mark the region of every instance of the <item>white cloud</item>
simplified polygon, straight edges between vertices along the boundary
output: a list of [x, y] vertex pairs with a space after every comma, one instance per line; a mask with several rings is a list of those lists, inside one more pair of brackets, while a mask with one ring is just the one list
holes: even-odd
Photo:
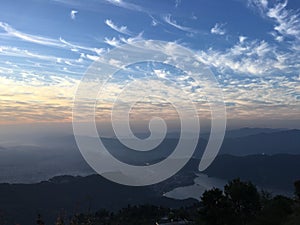
[[270, 75], [274, 73], [278, 73], [294, 66], [295, 66], [293, 62], [287, 60], [293, 56], [280, 52], [278, 52], [275, 46], [270, 46], [267, 42], [263, 41], [245, 41], [244, 39], [242, 43], [239, 39], [239, 42], [224, 51], [219, 51], [211, 49], [204, 51], [200, 51], [197, 55], [198, 59], [203, 63], [217, 68], [217, 69], [223, 73], [227, 71], [233, 72], [238, 74], [261, 75], [265, 76]]
[[149, 17], [152, 19], [151, 24], [153, 26], [157, 26], [159, 22], [151, 15], [149, 13]]
[[267, 12], [267, 16], [270, 18], [274, 19], [276, 21], [277, 25], [274, 26], [274, 30], [278, 32], [280, 34], [286, 36], [292, 36], [298, 39], [300, 39], [300, 16], [298, 12], [295, 12], [291, 10], [287, 10], [286, 8], [287, 4], [287, 0], [283, 2], [276, 4], [273, 8], [269, 8]]
[[267, 8], [268, 4], [268, 0], [260, 0], [261, 4], [264, 8]]
[[127, 26], [122, 26], [118, 27], [118, 26], [114, 24], [112, 20], [107, 19], [105, 22], [107, 26], [108, 26], [114, 30], [120, 33], [128, 35], [131, 35], [131, 33], [128, 29]]
[[159, 69], [155, 70], [154, 68], [154, 72], [159, 78], [166, 79], [166, 78], [168, 74], [167, 72], [169, 72], [164, 70]]
[[110, 39], [106, 37], [105, 36], [104, 42], [109, 45], [115, 47], [119, 46], [120, 45], [120, 41], [118, 40], [114, 37], [111, 39]]
[[128, 38], [121, 37], [117, 39], [116, 37], [110, 38], [105, 37], [104, 42], [109, 45], [114, 47], [118, 47], [119, 46], [123, 43], [124, 44], [133, 44], [134, 42], [144, 40], [142, 36], [143, 34], [143, 32], [140, 33], [136, 36]]
[[279, 42], [283, 42], [284, 41], [284, 37], [281, 35], [280, 35], [277, 33], [273, 31], [269, 33], [273, 36], [275, 40]]
[[226, 31], [224, 28], [225, 24], [217, 23], [216, 23], [214, 27], [211, 28], [211, 33], [214, 34], [223, 35], [227, 32]]
[[262, 11], [268, 7], [268, 0], [250, 0], [248, 1], [249, 5], [252, 5], [259, 8], [261, 11], [262, 9]]
[[73, 44], [69, 42], [68, 42], [61, 38], [57, 39], [48, 38], [36, 35], [33, 35], [22, 32], [15, 29], [6, 23], [4, 23], [0, 21], [0, 28], [1, 28], [5, 31], [7, 35], [11, 37], [15, 37], [23, 41], [25, 41], [41, 45], [52, 47], [64, 48], [68, 49], [72, 51], [78, 51], [78, 49], [94, 52], [98, 54], [98, 55], [102, 54], [105, 50], [101, 48], [95, 48], [78, 45]]
[[[208, 65], [215, 66], [222, 72], [218, 78], [225, 95], [226, 102], [234, 103], [227, 110], [229, 119], [233, 118], [237, 119], [278, 118], [282, 119], [289, 118], [299, 118], [299, 101], [295, 96], [299, 95], [299, 75], [292, 77], [281, 76], [273, 72], [277, 69], [283, 69], [283, 73], [289, 66], [286, 59], [294, 58], [279, 51], [275, 47], [264, 41], [250, 41], [241, 35], [236, 44], [224, 51], [212, 50], [202, 51], [197, 54], [200, 61]], [[27, 71], [19, 71], [23, 78], [22, 80], [13, 80], [0, 76], [0, 97], [0, 102], [3, 110], [8, 116], [2, 116], [2, 119], [17, 118], [19, 121], [29, 119], [39, 120], [40, 118], [46, 120], [68, 120], [71, 118], [70, 109], [74, 92], [79, 81], [78, 79], [68, 78], [57, 76], [45, 76], [35, 73], [31, 73]], [[153, 49], [159, 48], [174, 56], [174, 42], [159, 46], [153, 42], [149, 41], [149, 45], [153, 44]], [[112, 84], [105, 93], [104, 101], [109, 101], [115, 93], [121, 91], [117, 84]], [[116, 43], [134, 43], [134, 41], [142, 38], [142, 34], [129, 38], [111, 38]], [[0, 54], [4, 54], [9, 51], [13, 53], [21, 55], [28, 54], [28, 51], [21, 51], [18, 49], [9, 49], [4, 46], [0, 46]], [[68, 59], [56, 59], [61, 65], [61, 70], [66, 69], [65, 73], [70, 73], [69, 68], [63, 64], [70, 65], [77, 63]], [[188, 81], [188, 77], [178, 77], [178, 83], [189, 82], [188, 88], [192, 88], [195, 85]], [[166, 71], [159, 69], [154, 71], [161, 78], [170, 76]], [[81, 58], [87, 58], [91, 60], [96, 60], [98, 56], [81, 53]], [[141, 105], [136, 108], [139, 115], [146, 115], [140, 112], [148, 110]], [[123, 64], [116, 60], [109, 60], [109, 64], [119, 66]], [[240, 73], [263, 76], [245, 76], [241, 79]], [[4, 97], [4, 93], [13, 95], [10, 99]], [[21, 100], [27, 103], [23, 105], [16, 103]], [[39, 113], [45, 113], [49, 113], [41, 118]], [[4, 59], [3, 64], [8, 64], [7, 67], [11, 67]], [[0, 71], [9, 72], [4, 69], [0, 67]], [[195, 92], [195, 98], [200, 96]], [[149, 109], [154, 109], [151, 104]], [[50, 59], [54, 61], [56, 57]], [[126, 85], [120, 81], [121, 85]], [[105, 111], [106, 115], [111, 115]], [[101, 107], [107, 106], [102, 104]], [[26, 94], [30, 91], [30, 95]], [[172, 118], [172, 114], [168, 115]]]
[[71, 10], [70, 15], [71, 19], [75, 20], [76, 18], [76, 14], [79, 12], [75, 10]]
[[142, 36], [143, 34], [143, 32], [140, 33], [136, 36], [132, 37], [125, 39], [127, 38], [121, 37], [120, 39], [123, 43], [130, 44], [132, 44], [137, 41], [141, 41], [144, 40]]
[[[37, 73], [48, 74], [53, 74], [57, 75], [58, 74], [62, 75], [66, 74], [81, 75], [85, 66], [86, 62], [71, 58], [66, 58], [53, 55], [42, 54], [24, 49], [16, 47], [6, 46], [0, 46], [1, 52], [0, 50], [0, 55], [3, 60], [8, 59], [14, 58], [14, 64], [10, 65], [0, 62], [0, 68], [1, 64], [12, 72], [13, 76], [18, 77], [18, 73], [22, 71], [32, 72], [33, 71], [37, 71]], [[65, 67], [69, 67], [68, 71], [63, 71], [62, 68]], [[9, 73], [3, 73], [4, 75]]]
[[107, 0], [105, 1], [116, 6], [127, 9], [135, 11], [146, 12], [146, 10], [140, 6], [132, 3], [126, 2], [122, 0]]
[[96, 48], [88, 47], [80, 45], [73, 44], [69, 42], [68, 42], [62, 38], [60, 37], [59, 39], [61, 43], [62, 43], [66, 46], [70, 47], [72, 51], [78, 52], [79, 49], [93, 52], [99, 55], [103, 54], [105, 51], [105, 49], [101, 48]]
[[59, 57], [49, 55], [45, 55], [36, 53], [26, 50], [15, 47], [7, 46], [0, 46], [0, 55], [10, 56], [27, 58], [31, 58], [48, 61], [57, 62], [58, 58]]
[[90, 60], [95, 61], [99, 58], [99, 56], [91, 55], [87, 54], [86, 57], [87, 58]]
[[242, 43], [248, 38], [244, 36], [239, 36], [239, 42]]
[[153, 26], [157, 26], [157, 24], [158, 24], [156, 20], [152, 20], [151, 25]]
[[195, 29], [188, 27], [180, 25], [174, 20], [173, 21], [170, 14], [167, 15], [163, 17], [163, 18], [165, 22], [174, 27], [180, 30], [192, 33], [197, 33], [197, 31]]
[[284, 37], [292, 37], [298, 40], [299, 42], [300, 38], [300, 15], [299, 11], [291, 10], [287, 9], [287, 7], [288, 1], [286, 0], [280, 2], [276, 2], [273, 6], [270, 6], [267, 1], [268, 0], [249, 0], [250, 5], [254, 5], [261, 13], [264, 17], [271, 19], [275, 22], [274, 28], [274, 32], [271, 32], [271, 33], [275, 40], [279, 41], [279, 42], [283, 41]]
[[277, 118], [282, 119], [291, 117], [298, 118], [297, 113], [300, 106], [295, 97], [299, 91], [297, 91], [297, 86], [299, 86], [299, 82], [296, 77], [290, 78], [283, 76], [271, 76], [266, 78], [262, 77], [248, 78], [240, 79], [236, 76], [229, 75], [225, 75], [223, 79], [226, 84], [223, 88], [225, 98], [225, 101], [235, 103], [234, 107], [228, 107], [227, 110], [229, 118], [233, 117], [248, 118]]
[[6, 23], [2, 22], [0, 22], [0, 26], [9, 36], [18, 38], [24, 41], [26, 41], [38, 44], [49, 46], [59, 47], [63, 47], [63, 46], [58, 40], [44, 37], [40, 36], [27, 34], [16, 30]]

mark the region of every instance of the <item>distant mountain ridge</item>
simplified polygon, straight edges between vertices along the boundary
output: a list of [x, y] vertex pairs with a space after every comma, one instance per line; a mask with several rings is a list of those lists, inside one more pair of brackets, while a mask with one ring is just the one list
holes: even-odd
[[289, 130], [291, 129], [279, 128], [275, 128], [277, 129], [271, 128], [256, 128], [244, 127], [244, 128], [229, 130], [226, 131], [225, 136], [227, 138], [233, 138], [242, 137], [259, 134], [264, 133], [272, 133]]
[[[34, 145], [20, 146], [4, 146], [0, 144], [3, 148], [0, 151], [0, 182], [27, 183], [31, 183], [36, 182], [50, 178], [54, 176], [66, 174], [83, 176], [94, 173], [82, 157], [75, 141], [74, 136], [71, 135], [67, 136], [58, 136], [40, 140], [40, 142]], [[241, 156], [264, 154], [272, 155], [277, 154], [300, 154], [300, 130], [279, 130], [255, 128], [243, 128], [241, 133], [256, 133], [248, 136], [230, 137], [226, 136], [218, 155], [227, 154]], [[148, 163], [154, 163], [159, 161], [170, 155], [179, 140], [175, 138], [168, 138], [156, 149], [146, 153], [134, 151], [122, 146], [116, 138], [103, 138], [103, 142], [115, 157], [125, 162], [129, 162], [138, 165], [144, 165]], [[200, 138], [193, 157], [197, 159], [201, 158], [207, 142], [206, 138]], [[94, 137], [91, 141], [97, 140]], [[238, 132], [238, 130], [228, 132]], [[264, 133], [260, 132], [268, 131]]]
[[295, 129], [291, 130], [286, 130], [268, 133], [263, 133], [255, 134], [247, 136], [234, 138], [226, 138], [223, 143], [220, 152], [222, 154], [227, 154], [243, 156], [243, 155], [260, 154], [281, 154], [279, 153], [288, 154], [300, 154], [300, 130]]

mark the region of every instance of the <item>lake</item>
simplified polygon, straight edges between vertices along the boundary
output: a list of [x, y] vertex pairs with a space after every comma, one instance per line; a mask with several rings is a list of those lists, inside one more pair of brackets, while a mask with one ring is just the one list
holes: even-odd
[[209, 178], [206, 174], [202, 174], [200, 172], [194, 180], [194, 184], [192, 185], [180, 187], [176, 188], [171, 191], [164, 194], [165, 197], [182, 200], [184, 199], [193, 198], [199, 200], [204, 192], [206, 190], [210, 189], [214, 187], [222, 189], [227, 182], [226, 180], [210, 177]]

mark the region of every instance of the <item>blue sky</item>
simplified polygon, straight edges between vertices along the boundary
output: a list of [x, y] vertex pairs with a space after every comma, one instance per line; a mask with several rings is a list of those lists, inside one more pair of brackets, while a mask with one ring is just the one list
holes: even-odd
[[192, 50], [200, 61], [212, 69], [223, 91], [229, 120], [244, 121], [270, 121], [266, 126], [271, 125], [274, 120], [281, 121], [278, 126], [290, 126], [299, 127], [300, 95], [300, 2], [296, 0], [282, 1], [254, 0], [178, 0], [156, 1], [104, 0], [53, 0], [49, 1], [37, 0], [1, 1], [0, 16], [0, 98], [1, 110], [0, 123], [15, 123], [53, 121], [71, 121], [72, 101], [77, 86], [85, 71], [97, 57], [120, 45], [141, 40], [159, 40], [178, 43]]

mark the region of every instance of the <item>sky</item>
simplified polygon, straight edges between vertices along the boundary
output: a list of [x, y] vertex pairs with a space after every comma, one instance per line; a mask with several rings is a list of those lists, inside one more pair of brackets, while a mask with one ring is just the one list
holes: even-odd
[[[5, 125], [9, 124], [68, 123], [72, 121], [72, 113], [73, 99], [80, 81], [92, 63], [115, 48], [127, 44], [133, 44], [137, 41], [159, 40], [168, 43], [175, 43], [191, 50], [199, 62], [209, 67], [214, 74], [223, 93], [228, 122], [236, 126], [255, 126], [300, 128], [300, 1], [296, 0], [283, 1], [259, 0], [168, 0], [164, 1], [98, 0], [26, 0], [1, 0], [0, 12], [0, 124]], [[162, 105], [149, 100], [146, 107], [135, 106], [135, 113], [142, 116], [136, 119], [147, 118], [147, 112], [164, 114]], [[179, 72], [166, 65], [151, 65], [151, 71], [162, 77], [168, 75], [176, 77], [180, 80]], [[118, 79], [102, 98], [106, 104], [112, 104], [111, 95], [120, 86], [114, 84], [125, 84], [125, 78], [120, 74]], [[172, 121], [170, 105], [166, 104], [166, 116]], [[186, 82], [187, 87], [193, 90], [192, 82]], [[97, 117], [106, 120], [104, 114]], [[202, 116], [209, 116], [209, 111]], [[192, 90], [194, 96], [198, 93]]]

